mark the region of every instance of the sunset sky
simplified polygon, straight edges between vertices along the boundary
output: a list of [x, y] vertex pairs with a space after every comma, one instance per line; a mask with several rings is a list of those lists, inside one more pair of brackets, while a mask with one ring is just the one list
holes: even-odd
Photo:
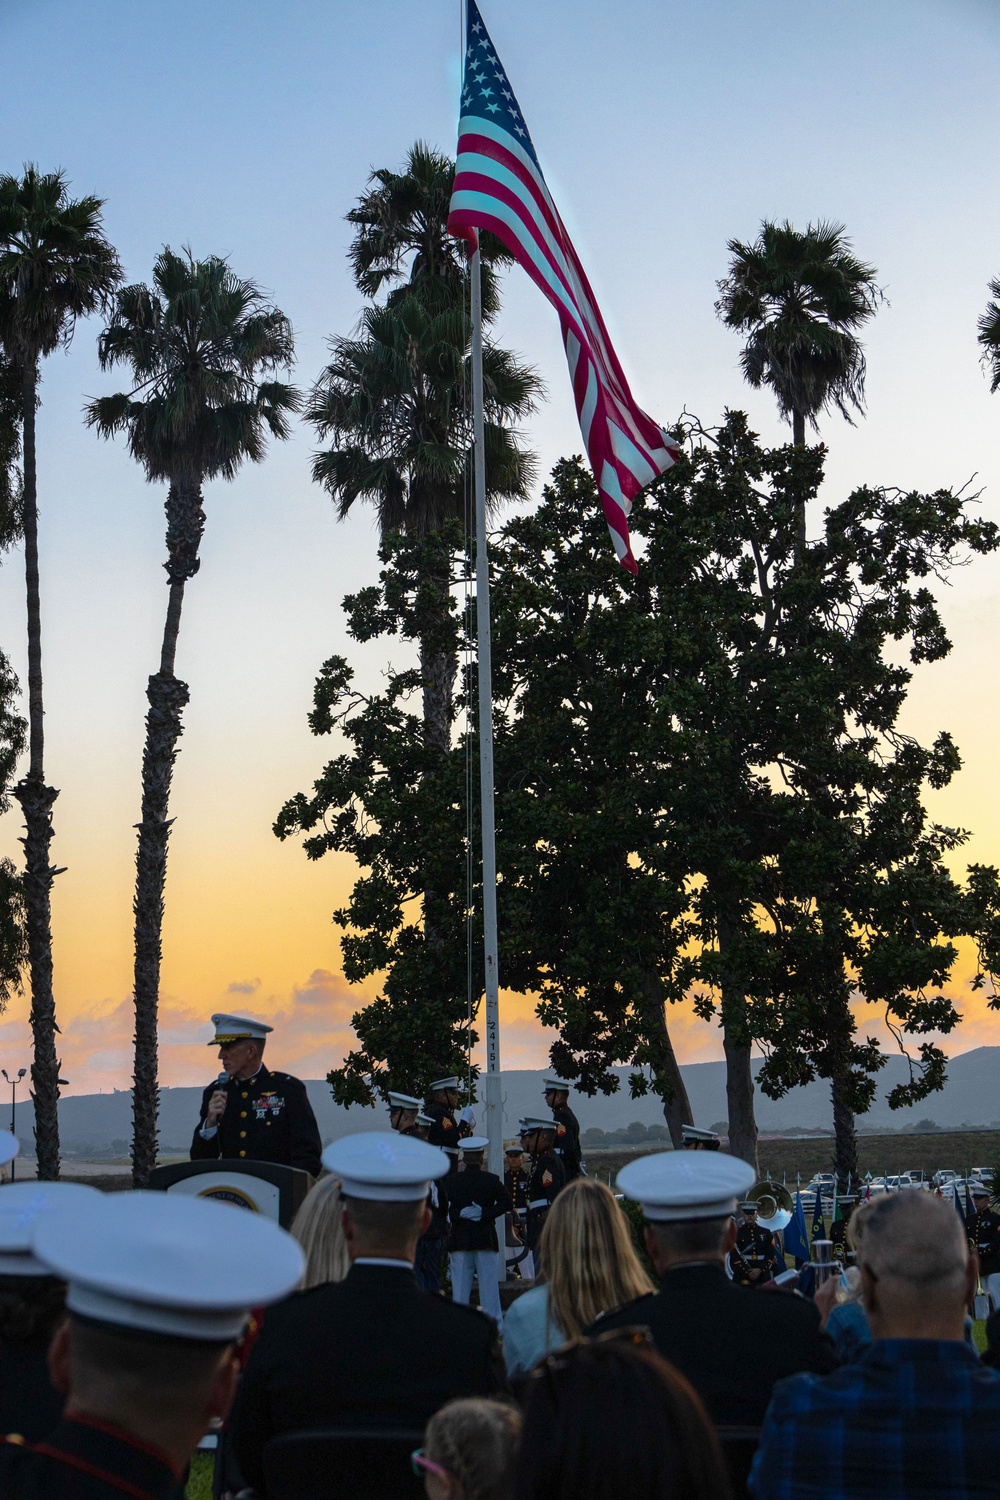
[[[768, 441], [784, 440], [771, 398], [742, 385], [737, 341], [712, 310], [729, 237], [753, 238], [763, 217], [843, 221], [860, 255], [876, 265], [888, 300], [868, 332], [868, 417], [853, 428], [837, 416], [822, 422], [831, 457], [821, 503], [834, 503], [861, 481], [931, 489], [970, 482], [986, 515], [1000, 519], [1000, 408], [979, 365], [975, 326], [1000, 267], [1000, 10], [994, 0], [700, 0], [483, 0], [482, 10], [515, 88], [550, 186], [587, 268], [638, 401], [666, 424], [686, 407], [711, 424], [727, 405], [745, 408]], [[147, 280], [161, 245], [228, 255], [237, 274], [256, 277], [294, 322], [303, 387], [319, 374], [328, 336], [352, 332], [362, 304], [346, 265], [347, 212], [373, 166], [398, 165], [415, 138], [454, 151], [461, 46], [459, 0], [284, 0], [280, 6], [257, 0], [0, 0], [0, 50], [8, 61], [0, 107], [0, 170], [64, 167], [76, 193], [98, 192], [129, 280]], [[353, 869], [335, 856], [311, 865], [294, 842], [279, 844], [269, 830], [283, 799], [308, 786], [330, 751], [305, 724], [317, 667], [334, 651], [352, 655], [365, 681], [378, 682], [379, 651], [347, 643], [341, 597], [377, 575], [375, 526], [364, 508], [341, 525], [307, 471], [312, 437], [303, 426], [260, 467], [209, 487], [201, 571], [187, 589], [177, 668], [192, 690], [174, 783], [163, 975], [162, 1080], [201, 1084], [215, 1071], [204, 1045], [211, 1011], [246, 1009], [275, 1025], [274, 1062], [313, 1078], [339, 1062], [361, 994], [344, 983], [331, 911], [347, 893]], [[156, 665], [165, 603], [162, 490], [148, 486], [121, 444], [102, 443], [80, 421], [83, 399], [120, 387], [96, 367], [96, 321], [80, 325], [70, 353], [46, 361], [38, 426], [48, 779], [56, 788], [55, 976], [64, 1072], [73, 1094], [127, 1086], [130, 1070], [131, 900], [146, 678]], [[1000, 864], [1000, 795], [997, 784], [1000, 557], [963, 569], [943, 598], [956, 649], [946, 661], [919, 671], [905, 725], [923, 739], [951, 729], [966, 760], [961, 776], [931, 803], [936, 817], [972, 830], [966, 858]], [[549, 398], [528, 429], [543, 469], [581, 446], [555, 315], [520, 271], [508, 274], [500, 335], [544, 374]], [[505, 1002], [501, 1057], [507, 1067], [544, 1066], [548, 1042], [523, 999]], [[24, 676], [23, 570], [19, 552], [0, 566], [0, 641]], [[956, 989], [966, 1022], [946, 1044], [951, 1053], [1000, 1040], [997, 1018], [964, 989], [968, 966]], [[678, 1012], [672, 1026], [682, 1062], [721, 1057], [718, 1031]], [[0, 1022], [0, 1064], [28, 1063], [27, 1000], [18, 999]], [[0, 846], [19, 857], [17, 810], [0, 822]]]

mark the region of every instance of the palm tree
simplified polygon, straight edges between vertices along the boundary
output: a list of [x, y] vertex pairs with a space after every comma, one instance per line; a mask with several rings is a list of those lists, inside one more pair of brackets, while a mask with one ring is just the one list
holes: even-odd
[[982, 361], [988, 368], [991, 380], [991, 393], [995, 393], [1000, 387], [1000, 279], [993, 279], [989, 285], [989, 293], [991, 298], [984, 313], [978, 321], [978, 341], [983, 348]]
[[[717, 313], [728, 326], [748, 335], [741, 356], [742, 371], [752, 388], [769, 385], [775, 393], [781, 416], [792, 423], [794, 445], [804, 446], [807, 420], [816, 430], [818, 413], [835, 408], [851, 423], [851, 409], [863, 413], [866, 360], [857, 332], [876, 311], [883, 295], [875, 280], [876, 269], [854, 256], [844, 226], [821, 222], [800, 233], [787, 221], [779, 224], [764, 220], [758, 240], [751, 245], [732, 239], [727, 247], [732, 257], [728, 276], [718, 283]], [[800, 543], [805, 541], [805, 508], [799, 514]]]
[[289, 437], [288, 415], [300, 407], [299, 393], [289, 384], [260, 377], [291, 365], [295, 346], [289, 319], [265, 301], [255, 282], [237, 278], [222, 257], [196, 261], [188, 250], [180, 256], [165, 248], [155, 263], [152, 289], [142, 284], [122, 289], [98, 345], [102, 368], [130, 365], [134, 390], [89, 402], [86, 420], [106, 437], [125, 433], [132, 457], [144, 468], [149, 482], [166, 482], [168, 603], [158, 672], [149, 678], [134, 908], [135, 924], [134, 997], [136, 1014], [132, 1160], [135, 1185], [144, 1186], [155, 1163], [157, 1139], [157, 1018], [171, 778], [189, 687], [175, 676], [175, 658], [185, 586], [199, 569], [199, 547], [204, 527], [203, 486], [208, 479], [233, 479], [245, 461], [262, 462], [269, 433], [280, 440]]
[[92, 196], [71, 200], [63, 172], [41, 174], [34, 165], [26, 165], [23, 178], [0, 174], [0, 345], [20, 373], [20, 413], [23, 459], [22, 505], [27, 603], [29, 733], [29, 771], [14, 790], [25, 819], [25, 867], [24, 890], [31, 989], [32, 1069], [38, 1177], [51, 1180], [59, 1175], [58, 1097], [59, 1085], [51, 942], [51, 885], [57, 871], [50, 861], [52, 806], [59, 792], [45, 783], [41, 619], [38, 546], [35, 430], [40, 360], [71, 341], [77, 319], [102, 308], [123, 277], [117, 254], [102, 232], [102, 200]]
[[[465, 520], [472, 427], [469, 356], [472, 328], [468, 306], [468, 266], [465, 248], [445, 232], [455, 164], [418, 142], [410, 151], [402, 174], [383, 169], [372, 174], [372, 187], [346, 217], [359, 228], [349, 253], [357, 284], [370, 298], [387, 291], [385, 304], [365, 309], [358, 338], [332, 340], [333, 358], [314, 386], [305, 412], [322, 440], [333, 439], [331, 447], [315, 456], [312, 475], [333, 497], [342, 520], [360, 498], [374, 504], [383, 537], [397, 531], [423, 537]], [[533, 411], [542, 387], [536, 372], [488, 341], [484, 349], [486, 467], [489, 504], [526, 498], [536, 470], [533, 457], [522, 448], [512, 424]], [[444, 754], [449, 749], [457, 658], [450, 646], [441, 647], [434, 616], [446, 614], [449, 575], [424, 579], [430, 624], [420, 644], [425, 743]], [[482, 236], [484, 320], [491, 321], [500, 306], [493, 267], [511, 259], [498, 241]]]
[[[855, 257], [843, 225], [821, 222], [800, 233], [786, 220], [782, 225], [765, 220], [754, 244], [729, 240], [730, 274], [718, 283], [717, 313], [728, 326], [748, 335], [740, 358], [744, 376], [754, 389], [768, 384], [776, 395], [781, 416], [792, 423], [794, 446], [804, 446], [807, 420], [815, 430], [819, 413], [835, 408], [851, 423], [852, 411], [863, 412], [866, 360], [857, 332], [874, 314], [884, 296], [876, 281], [876, 269]], [[749, 1042], [742, 1033], [743, 998], [737, 992], [731, 1009], [736, 1021], [733, 1037], [726, 1035], [727, 1089], [737, 1126], [730, 1129], [731, 1149], [743, 1155], [733, 1138], [756, 1141]], [[849, 1071], [832, 1076], [832, 1092], [840, 1129], [844, 1130], [851, 1082]], [[800, 555], [806, 543], [806, 513], [804, 500], [797, 513], [797, 544]], [[837, 1016], [831, 1000], [831, 1033], [849, 1023], [849, 1016]], [[831, 975], [831, 995], [843, 994], [842, 970]], [[720, 920], [720, 940], [731, 924]]]

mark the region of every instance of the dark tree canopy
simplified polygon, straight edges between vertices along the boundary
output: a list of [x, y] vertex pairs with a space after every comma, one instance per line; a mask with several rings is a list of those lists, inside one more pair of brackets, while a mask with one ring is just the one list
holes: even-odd
[[[352, 984], [386, 973], [379, 996], [352, 1018], [359, 1045], [329, 1077], [337, 1103], [371, 1103], [390, 1088], [419, 1094], [433, 1075], [466, 1074], [469, 1048], [468, 973], [481, 973], [481, 954], [467, 954], [467, 921], [479, 887], [468, 888], [467, 843], [468, 794], [465, 759], [461, 749], [443, 756], [427, 742], [416, 706], [421, 690], [420, 671], [389, 669], [383, 691], [365, 696], [354, 686], [352, 669], [343, 657], [326, 661], [317, 681], [309, 723], [314, 735], [336, 735], [344, 746], [326, 765], [310, 792], [296, 795], [285, 804], [274, 827], [279, 839], [302, 833], [306, 856], [315, 860], [330, 852], [350, 853], [361, 868], [347, 905], [333, 914], [342, 935], [343, 972]], [[379, 583], [345, 599], [349, 633], [355, 641], [384, 640], [388, 649], [424, 638], [430, 628], [435, 651], [457, 652], [461, 623], [454, 603], [443, 617], [421, 581], [449, 567], [461, 538], [448, 529], [428, 537], [384, 539], [380, 551], [383, 565]]]
[[[930, 586], [971, 551], [995, 550], [997, 528], [968, 514], [962, 496], [862, 488], [826, 512], [823, 537], [802, 556], [796, 540], [796, 513], [821, 484], [823, 450], [762, 449], [737, 413], [715, 434], [689, 428], [682, 460], [644, 493], [632, 525], [645, 544], [638, 579], [629, 581], [613, 565], [592, 514], [592, 480], [578, 462], [560, 464], [536, 514], [510, 522], [495, 549], [497, 698], [509, 705], [498, 734], [498, 791], [502, 852], [501, 928], [508, 948], [503, 973], [519, 988], [540, 990], [542, 1016], [562, 1032], [554, 1060], [588, 1087], [612, 1087], [612, 1063], [651, 1064], [661, 1025], [640, 980], [650, 967], [667, 1002], [696, 993], [703, 1016], [719, 1015], [728, 1033], [766, 1047], [762, 1085], [774, 1092], [841, 1067], [863, 1107], [878, 1049], [855, 1039], [847, 998], [876, 1002], [902, 1037], [952, 1029], [958, 1014], [945, 993], [961, 935], [981, 937], [989, 964], [995, 872], [975, 868], [960, 888], [943, 862], [964, 836], [927, 820], [920, 789], [945, 784], [960, 764], [948, 734], [921, 748], [897, 726], [914, 664], [944, 657], [949, 646]], [[941, 1050], [922, 1042], [911, 1084], [896, 1091], [893, 1104], [911, 1103], [941, 1082]], [[908, 645], [911, 666], [888, 657], [896, 642]]]

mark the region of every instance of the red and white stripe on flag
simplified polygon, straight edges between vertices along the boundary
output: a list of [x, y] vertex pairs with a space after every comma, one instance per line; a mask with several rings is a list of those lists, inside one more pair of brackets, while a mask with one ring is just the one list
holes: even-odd
[[487, 229], [500, 239], [558, 311], [580, 426], [618, 559], [630, 572], [637, 572], [627, 528], [632, 502], [643, 487], [677, 460], [678, 449], [662, 428], [636, 405], [580, 262], [549, 193], [522, 114], [474, 0], [467, 0], [467, 37], [457, 161], [448, 228], [455, 236], [471, 240], [479, 229]]

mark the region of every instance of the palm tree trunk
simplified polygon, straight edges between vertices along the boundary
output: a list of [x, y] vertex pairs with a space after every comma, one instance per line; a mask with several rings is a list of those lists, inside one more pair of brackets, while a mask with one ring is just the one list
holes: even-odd
[[29, 733], [29, 770], [14, 790], [25, 820], [25, 865], [24, 888], [31, 997], [30, 1021], [33, 1039], [31, 1081], [35, 1119], [35, 1141], [39, 1180], [57, 1180], [60, 1166], [58, 1117], [59, 1069], [55, 1039], [57, 1029], [54, 1006], [51, 925], [51, 887], [58, 870], [51, 864], [52, 806], [59, 792], [44, 783], [44, 734], [40, 596], [38, 550], [36, 453], [37, 357], [25, 359], [22, 383], [23, 458], [23, 512], [27, 609]]
[[[758, 1172], [757, 1147], [758, 1134], [754, 1112], [754, 1085], [751, 1064], [751, 1040], [748, 1029], [745, 997], [742, 989], [733, 977], [723, 981], [721, 1007], [726, 1075], [729, 1149], [731, 1154], [745, 1160]], [[718, 939], [720, 956], [725, 958], [732, 945], [732, 924], [724, 911], [718, 921]]]
[[[419, 641], [419, 654], [422, 683], [422, 706], [425, 745], [443, 759], [450, 752], [453, 711], [453, 692], [458, 670], [458, 658], [453, 650], [443, 649], [436, 643], [437, 629], [433, 626]], [[444, 915], [439, 909], [438, 894], [425, 882], [423, 902], [423, 923], [425, 940], [433, 946], [443, 940]], [[448, 576], [435, 575], [424, 577], [423, 582], [432, 586], [438, 597], [440, 619], [447, 617], [449, 602]]]
[[648, 971], [643, 976], [642, 987], [647, 1017], [647, 1033], [651, 1041], [655, 1038], [658, 1054], [653, 1062], [653, 1069], [662, 1090], [664, 1118], [669, 1130], [673, 1146], [679, 1150], [683, 1144], [682, 1126], [694, 1123], [688, 1094], [669, 1034], [661, 982], [655, 973]]
[[[800, 447], [805, 447], [805, 415], [798, 411], [793, 411], [793, 445]], [[797, 528], [797, 545], [799, 549], [804, 548], [806, 543], [806, 512], [805, 503], [801, 502], [797, 506], [796, 524]]]
[[142, 769], [142, 807], [138, 833], [134, 911], [134, 993], [135, 1015], [132, 1161], [134, 1187], [145, 1187], [156, 1163], [158, 1102], [158, 1006], [167, 852], [171, 821], [167, 816], [173, 769], [182, 730], [181, 714], [189, 699], [189, 687], [173, 675], [185, 584], [198, 568], [197, 554], [205, 521], [198, 484], [171, 484], [166, 503], [169, 592], [159, 671], [148, 679], [147, 691], [148, 707]]

